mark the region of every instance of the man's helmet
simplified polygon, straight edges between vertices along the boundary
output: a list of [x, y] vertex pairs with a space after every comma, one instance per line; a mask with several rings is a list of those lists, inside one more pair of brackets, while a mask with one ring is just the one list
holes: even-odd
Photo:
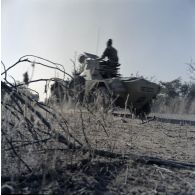
[[110, 46], [112, 45], [112, 39], [110, 39], [107, 41], [107, 45]]
[[84, 55], [80, 55], [78, 59], [78, 61], [82, 64], [85, 62], [86, 56]]

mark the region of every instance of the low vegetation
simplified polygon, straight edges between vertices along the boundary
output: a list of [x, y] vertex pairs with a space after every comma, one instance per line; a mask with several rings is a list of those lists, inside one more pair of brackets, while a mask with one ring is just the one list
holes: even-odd
[[[141, 120], [123, 117], [116, 117], [109, 113], [90, 109], [90, 106], [82, 107], [80, 104], [68, 102], [59, 103], [53, 102], [40, 103], [37, 99], [27, 85], [31, 82], [38, 82], [43, 79], [34, 81], [30, 81], [26, 75], [23, 83], [17, 83], [13, 84], [8, 82], [6, 76], [8, 69], [2, 73], [5, 77], [1, 84], [2, 99], [1, 104], [2, 116], [1, 121], [2, 127], [1, 136], [2, 194], [16, 193], [19, 194], [183, 194], [195, 194], [195, 157], [194, 152], [195, 130], [193, 126], [188, 126], [181, 124], [167, 124], [157, 121], [153, 121], [142, 123]], [[183, 97], [180, 90], [177, 95], [173, 99], [182, 97], [187, 98], [191, 97], [191, 88]], [[16, 65], [24, 60], [33, 63], [29, 56], [25, 56], [18, 61]], [[54, 67], [65, 73], [59, 65], [53, 63]], [[57, 78], [43, 80], [48, 83], [53, 81]], [[40, 65], [46, 65], [43, 63], [36, 63]], [[169, 88], [164, 85], [166, 90]], [[165, 90], [167, 94], [171, 94]]]
[[161, 86], [161, 92], [158, 96], [156, 101], [154, 102], [153, 109], [154, 112], [165, 113], [184, 114], [195, 114], [195, 83], [191, 82], [189, 83], [184, 82], [183, 84], [180, 78], [178, 78], [174, 80], [169, 82], [160, 82]]

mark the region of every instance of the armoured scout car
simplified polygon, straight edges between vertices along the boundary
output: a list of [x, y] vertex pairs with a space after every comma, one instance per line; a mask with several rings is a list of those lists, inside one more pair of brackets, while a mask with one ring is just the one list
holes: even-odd
[[85, 53], [79, 57], [79, 62], [83, 65], [84, 69], [79, 75], [74, 75], [74, 79], [71, 80], [68, 87], [69, 89], [68, 96], [77, 101], [81, 103], [87, 103], [92, 106], [96, 105], [98, 108], [102, 107], [106, 109], [111, 107], [115, 107], [126, 108], [136, 115], [145, 114], [149, 114], [150, 112], [152, 100], [156, 97], [160, 90], [159, 85], [141, 78], [131, 77], [125, 78], [118, 76], [114, 78], [104, 78], [102, 75], [102, 70], [100, 64], [98, 60], [98, 56], [89, 53]]

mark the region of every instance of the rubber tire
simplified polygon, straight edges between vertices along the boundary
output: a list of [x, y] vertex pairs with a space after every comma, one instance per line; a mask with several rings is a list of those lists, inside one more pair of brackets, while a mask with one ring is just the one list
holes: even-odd
[[140, 117], [143, 118], [151, 112], [151, 102], [146, 103], [141, 109], [135, 111], [134, 113], [135, 115]]
[[111, 100], [108, 90], [105, 88], [107, 87], [101, 86], [96, 89], [95, 90], [93, 93], [93, 102], [95, 110], [99, 110], [102, 111], [107, 112], [111, 104]]
[[[78, 102], [82, 104], [84, 96], [85, 80], [84, 78], [80, 76], [77, 76], [70, 82], [69, 87], [69, 95], [74, 102]], [[71, 90], [74, 90], [76, 94], [73, 94], [75, 93]]]

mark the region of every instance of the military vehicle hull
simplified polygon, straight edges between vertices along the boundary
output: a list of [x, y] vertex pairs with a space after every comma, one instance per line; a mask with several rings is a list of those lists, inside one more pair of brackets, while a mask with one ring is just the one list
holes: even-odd
[[159, 93], [160, 89], [159, 85], [156, 84], [152, 82], [150, 82], [142, 78], [138, 78], [132, 77], [134, 78], [116, 78], [100, 80], [92, 80], [86, 81], [85, 86], [85, 97], [90, 96], [99, 88], [105, 88], [106, 93], [110, 95], [109, 96], [113, 101], [113, 106], [130, 109], [133, 112], [138, 115], [138, 114], [143, 113], [148, 114], [150, 111], [151, 104], [153, 99], [155, 99], [156, 95]]
[[[160, 91], [160, 86], [143, 78], [131, 77], [125, 78], [121, 77], [109, 78], [104, 78], [102, 74], [101, 75], [102, 70], [100, 64], [98, 60], [98, 56], [92, 54], [86, 53], [81, 56], [79, 62], [83, 64], [85, 69], [79, 74], [75, 74], [73, 79], [69, 82], [68, 88], [65, 88], [66, 92], [72, 100], [79, 102], [84, 105], [84, 104], [88, 104], [92, 105], [94, 104], [99, 105], [106, 108], [115, 107], [126, 108], [137, 115], [150, 113], [151, 105], [152, 101]], [[104, 74], [107, 73], [103, 69]], [[110, 71], [112, 73], [112, 67]]]

